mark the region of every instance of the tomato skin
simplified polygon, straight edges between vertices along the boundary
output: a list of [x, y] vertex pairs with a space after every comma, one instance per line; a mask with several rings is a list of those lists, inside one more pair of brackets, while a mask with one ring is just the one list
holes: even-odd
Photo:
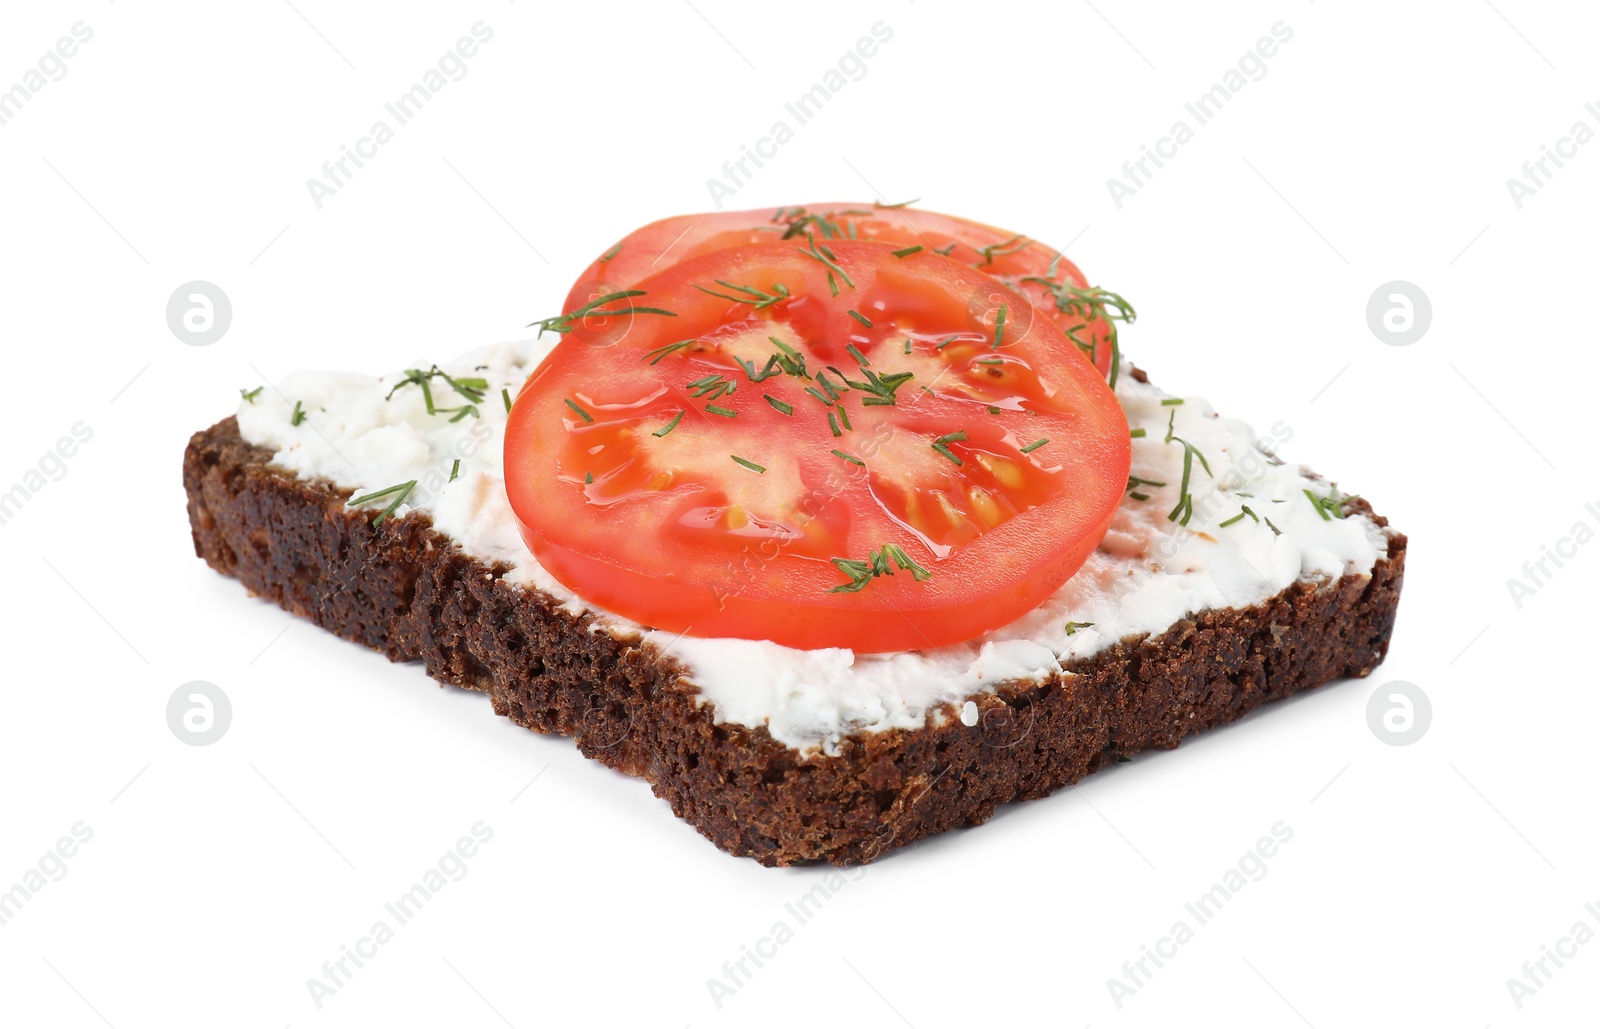
[[[791, 241], [709, 252], [639, 282], [631, 303], [673, 315], [594, 316], [575, 324], [520, 391], [506, 428], [506, 486], [529, 547], [546, 570], [588, 602], [655, 628], [701, 636], [766, 639], [797, 648], [845, 647], [864, 653], [931, 648], [969, 639], [1033, 609], [1077, 570], [1104, 535], [1122, 497], [1131, 455], [1126, 423], [1116, 399], [1071, 342], [1020, 295], [956, 260], [929, 252], [896, 259], [892, 244], [830, 243], [838, 270], [855, 283], [831, 298], [824, 266]], [[852, 390], [831, 407], [811, 378], [728, 376], [739, 389], [711, 400], [734, 417], [714, 416], [683, 384], [768, 332], [804, 346], [810, 369], [834, 368], [840, 379], [914, 369], [892, 404], [871, 407]], [[900, 482], [920, 504], [936, 491], [968, 490], [950, 524], [976, 524], [979, 493], [997, 518], [970, 541], [943, 547], [922, 519], [944, 516], [890, 511], [884, 490]], [[861, 559], [891, 543], [931, 574], [920, 581], [907, 567], [873, 577], [857, 592], [840, 591], [848, 579], [833, 559]], [[786, 298], [760, 309], [728, 299], [746, 285]], [[844, 409], [853, 421], [850, 432], [832, 436], [823, 417]], [[745, 502], [735, 490], [764, 490], [792, 479], [796, 488]], [[958, 427], [964, 438], [949, 443], [951, 464], [928, 445]], [[1055, 448], [1023, 457], [1019, 445], [1048, 436]], [[654, 463], [670, 447], [681, 447], [670, 475]], [[698, 511], [723, 511], [715, 533]], [[760, 474], [733, 463], [736, 455], [755, 460]], [[759, 537], [771, 524], [792, 535]], [[992, 311], [1010, 314], [997, 333]], [[793, 409], [783, 416], [771, 398]]]
[[[1101, 375], [1109, 375], [1117, 353], [1114, 324], [1104, 317], [1085, 317], [1082, 308], [1071, 308], [1072, 290], [1090, 291], [1088, 280], [1077, 266], [1044, 243], [971, 220], [915, 208], [856, 203], [821, 203], [789, 207], [684, 215], [660, 220], [634, 231], [591, 263], [570, 290], [563, 311], [572, 311], [595, 299], [631, 286], [649, 276], [714, 250], [773, 241], [800, 221], [799, 240], [808, 228], [812, 237], [831, 244], [834, 227], [862, 240], [941, 249], [953, 246], [950, 254], [1022, 293], [1088, 349]], [[1059, 288], [1053, 288], [1036, 279], [1049, 279]]]

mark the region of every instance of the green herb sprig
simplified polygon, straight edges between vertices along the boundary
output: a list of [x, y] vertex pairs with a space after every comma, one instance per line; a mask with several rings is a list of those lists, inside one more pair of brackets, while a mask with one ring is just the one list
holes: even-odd
[[992, 264], [995, 258], [1010, 255], [1028, 247], [1033, 241], [1022, 235], [1015, 235], [1010, 238], [1001, 242], [978, 248], [978, 252], [983, 255], [983, 260], [976, 263], [975, 268]]
[[885, 544], [879, 549], [870, 553], [864, 560], [838, 558], [832, 559], [832, 563], [851, 580], [847, 583], [834, 587], [827, 592], [834, 593], [851, 593], [860, 592], [874, 579], [880, 576], [893, 575], [896, 569], [910, 572], [915, 582], [922, 582], [931, 578], [931, 572], [919, 565], [899, 545]]
[[539, 337], [549, 330], [562, 334], [572, 331], [584, 317], [591, 315], [600, 316], [614, 316], [647, 314], [675, 318], [677, 313], [658, 308], [633, 306], [630, 302], [619, 309], [601, 310], [604, 305], [617, 301], [647, 295], [645, 290], [622, 290], [602, 296], [566, 314], [555, 316], [530, 323], [528, 327], [539, 326]]
[[668, 344], [649, 351], [642, 355], [641, 360], [648, 360], [651, 365], [659, 364], [661, 360], [673, 353], [686, 349], [697, 343], [698, 339], [691, 338]]
[[903, 372], [880, 375], [865, 365], [865, 358], [858, 357], [862, 362], [862, 373], [866, 381], [859, 381], [850, 379], [837, 369], [830, 367], [845, 385], [866, 394], [862, 401], [863, 406], [893, 406], [896, 402], [896, 393], [899, 388], [914, 378], [914, 374], [910, 372]]
[[685, 411], [679, 410], [673, 418], [662, 428], [653, 432], [652, 435], [657, 438], [663, 438], [674, 429], [684, 417]]
[[824, 244], [819, 244], [808, 230], [807, 235], [809, 246], [800, 248], [802, 254], [825, 265], [828, 269], [828, 279], [831, 295], [837, 297], [839, 293], [837, 280], [843, 280], [844, 284], [853, 289], [855, 285], [843, 268], [838, 263], [831, 250]]
[[1239, 513], [1232, 517], [1219, 523], [1219, 528], [1226, 528], [1240, 521], [1248, 516], [1259, 524], [1261, 520], [1259, 516], [1247, 505], [1242, 505]]
[[[1019, 281], [1040, 284], [1051, 294], [1059, 311], [1080, 318], [1086, 326], [1096, 321], [1104, 321], [1108, 327], [1108, 340], [1112, 351], [1107, 383], [1115, 390], [1121, 358], [1117, 322], [1133, 323], [1138, 315], [1131, 304], [1119, 295], [1099, 287], [1080, 289], [1069, 281], [1058, 283], [1053, 280], [1056, 264], [1061, 259], [1059, 253], [1051, 266], [1050, 277], [1028, 276]], [[1097, 358], [1095, 343], [1077, 337], [1078, 327], [1066, 332], [1073, 343], [1093, 361]]]
[[1164, 443], [1178, 442], [1184, 447], [1184, 461], [1179, 501], [1168, 515], [1169, 521], [1176, 521], [1181, 525], [1187, 526], [1193, 514], [1193, 499], [1190, 489], [1193, 461], [1197, 457], [1208, 475], [1213, 474], [1205, 457], [1200, 451], [1187, 441], [1175, 435], [1173, 429], [1176, 410], [1172, 410]]
[[735, 360], [744, 371], [749, 381], [753, 383], [758, 383], [783, 372], [779, 362], [779, 355], [774, 354], [769, 356], [765, 365], [758, 371], [753, 361], [735, 356]]
[[756, 288], [735, 284], [716, 278], [716, 284], [733, 291], [735, 295], [719, 292], [696, 284], [694, 288], [709, 295], [737, 303], [749, 304], [756, 310], [767, 308], [790, 298], [790, 291], [783, 283], [772, 284], [770, 293]]
[[948, 443], [966, 441], [968, 437], [964, 429], [943, 435], [935, 439], [932, 445], [933, 449], [958, 466], [964, 465], [964, 461], [948, 448]]
[[[479, 377], [453, 377], [434, 364], [428, 370], [408, 369], [404, 372], [402, 380], [393, 387], [384, 399], [391, 399], [398, 391], [407, 386], [416, 385], [422, 391], [428, 415], [453, 414], [451, 422], [457, 422], [466, 417], [480, 417], [477, 405], [483, 401], [489, 387], [486, 379]], [[437, 405], [430, 383], [435, 379], [441, 379], [453, 390], [468, 402], [456, 407], [441, 407]]]
[[373, 526], [377, 527], [387, 520], [410, 495], [417, 485], [417, 480], [412, 480], [349, 500], [349, 506], [354, 507], [392, 496], [392, 500], [373, 522]]
[[725, 377], [719, 373], [713, 373], [687, 384], [685, 388], [696, 398], [715, 400], [719, 399], [723, 396], [735, 393], [737, 389], [737, 383]]
[[1340, 493], [1336, 484], [1330, 484], [1330, 495], [1326, 497], [1318, 497], [1307, 488], [1302, 491], [1324, 522], [1336, 519], [1343, 519], [1345, 515], [1344, 506], [1350, 500], [1356, 499], [1355, 495], [1345, 495]]
[[782, 371], [786, 374], [803, 379], [809, 378], [804, 355], [777, 337], [769, 337], [769, 341], [773, 343], [780, 352], [775, 356]]

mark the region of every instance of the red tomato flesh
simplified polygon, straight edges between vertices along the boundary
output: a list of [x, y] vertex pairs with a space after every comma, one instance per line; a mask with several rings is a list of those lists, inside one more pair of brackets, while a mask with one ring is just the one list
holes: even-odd
[[785, 239], [818, 241], [829, 245], [838, 240], [887, 242], [898, 248], [921, 246], [972, 266], [1023, 293], [1035, 305], [1046, 312], [1114, 384], [1113, 367], [1118, 358], [1116, 320], [1133, 321], [1134, 310], [1118, 296], [1089, 286], [1084, 274], [1058, 250], [1024, 236], [958, 217], [917, 209], [869, 204], [830, 203], [673, 217], [645, 225], [611, 247], [586, 269], [570, 292], [563, 310], [572, 311], [598, 298], [629, 287], [680, 262], [720, 249]]
[[1123, 494], [1131, 458], [1127, 422], [1113, 394], [1081, 351], [1021, 296], [963, 262], [925, 250], [898, 257], [887, 243], [789, 241], [715, 250], [636, 283], [635, 291], [551, 325], [565, 336], [527, 381], [510, 414], [505, 443], [507, 489], [526, 541], [544, 568], [586, 600], [648, 626], [697, 636], [766, 639], [797, 648], [847, 647], [862, 653], [918, 649], [964, 641], [1015, 619], [1057, 590], [1100, 542]]

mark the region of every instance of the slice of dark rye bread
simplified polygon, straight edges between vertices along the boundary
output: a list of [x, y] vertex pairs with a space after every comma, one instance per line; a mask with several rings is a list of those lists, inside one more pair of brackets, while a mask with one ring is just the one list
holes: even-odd
[[[950, 706], [921, 729], [860, 733], [845, 739], [837, 756], [802, 755], [759, 729], [717, 723], [678, 663], [648, 643], [590, 630], [591, 616], [573, 616], [547, 595], [501, 580], [509, 569], [470, 558], [420, 511], [374, 525], [375, 511], [346, 509], [349, 492], [271, 466], [272, 451], [244, 442], [233, 417], [191, 437], [185, 456], [184, 477], [195, 552], [217, 571], [238, 578], [250, 592], [399, 662], [419, 660], [436, 681], [488, 693], [496, 712], [533, 731], [571, 736], [585, 756], [650, 782], [657, 796], [722, 849], [773, 866], [825, 861], [838, 865], [864, 863], [928, 835], [985, 822], [1003, 802], [1042, 797], [1119, 758], [1153, 748], [1174, 749], [1184, 736], [1236, 720], [1261, 705], [1343, 677], [1365, 677], [1384, 659], [1395, 621], [1407, 540], [1395, 533], [1371, 573], [1320, 583], [1301, 581], [1254, 608], [1208, 610], [1153, 636], [1129, 638], [1041, 682], [1018, 680], [976, 697], [979, 721], [969, 727]], [[1387, 524], [1359, 499], [1346, 508]]]

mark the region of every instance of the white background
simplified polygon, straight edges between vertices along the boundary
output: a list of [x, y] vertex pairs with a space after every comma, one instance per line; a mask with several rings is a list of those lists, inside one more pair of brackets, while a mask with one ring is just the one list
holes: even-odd
[[[1593, 288], [1600, 145], [1588, 144], [1518, 209], [1505, 183], [1600, 101], [1594, 10], [1537, 0], [1453, 3], [1013, 4], [574, 4], [115, 3], [6, 5], [0, 37], [0, 90], [17, 81], [78, 20], [95, 36], [0, 132], [0, 323], [7, 361], [0, 491], [19, 481], [75, 422], [94, 437], [0, 532], [6, 571], [0, 890], [21, 879], [75, 822], [94, 836], [0, 932], [0, 1020], [13, 1025], [914, 1025], [1361, 1025], [1566, 1026], [1600, 1001], [1600, 943], [1589, 943], [1518, 1009], [1505, 982], [1600, 906], [1592, 728], [1600, 712], [1590, 660], [1600, 546], [1585, 547], [1518, 609], [1506, 582], [1596, 508]], [[446, 689], [255, 600], [193, 558], [178, 468], [188, 434], [232, 412], [239, 389], [305, 366], [385, 371], [496, 341], [557, 310], [571, 279], [608, 244], [645, 220], [709, 207], [707, 184], [880, 20], [893, 40], [733, 198], [738, 208], [823, 200], [910, 200], [1052, 241], [1141, 311], [1124, 345], [1158, 382], [1263, 425], [1291, 424], [1286, 456], [1323, 470], [1412, 534], [1408, 579], [1390, 660], [1370, 680], [1333, 685], [860, 871], [719, 1010], [706, 987], [828, 870], [772, 870], [720, 853], [636, 782], [494, 716], [482, 695]], [[495, 836], [448, 887], [319, 1010], [305, 985], [478, 820]], [[454, 81], [319, 211], [305, 186], [480, 19], [495, 35]], [[1119, 210], [1105, 184], [1281, 20], [1295, 33], [1254, 81]], [[1295, 834], [1248, 887], [1119, 1009], [1106, 984], [1280, 820]], [[193, 278], [217, 282], [233, 300], [233, 327], [215, 346], [187, 347], [165, 325], [168, 295]], [[195, 678], [218, 683], [233, 701], [232, 728], [213, 746], [185, 746], [166, 726], [168, 695]], [[1391, 680], [1413, 681], [1432, 698], [1432, 726], [1417, 744], [1394, 748], [1367, 728], [1368, 697]], [[1435, 314], [1420, 343], [1393, 348], [1368, 331], [1367, 298], [1395, 278], [1423, 287]]]

